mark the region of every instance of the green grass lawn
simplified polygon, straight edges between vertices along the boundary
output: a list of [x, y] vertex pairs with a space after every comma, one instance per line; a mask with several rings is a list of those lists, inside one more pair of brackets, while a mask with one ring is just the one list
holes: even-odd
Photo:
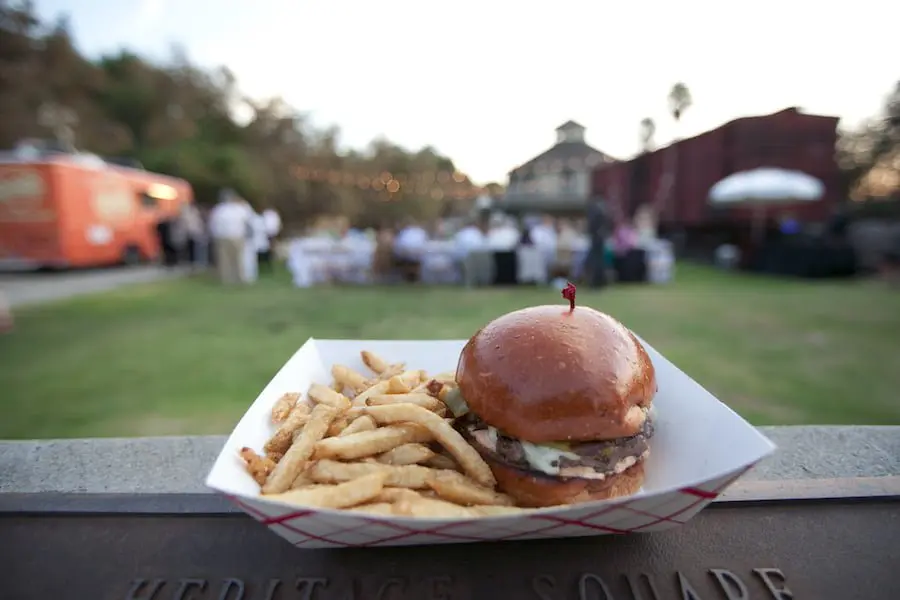
[[[0, 338], [0, 438], [30, 438], [227, 433], [272, 375], [307, 338], [468, 338], [482, 323], [513, 309], [538, 303], [565, 303], [552, 289], [468, 290], [452, 288], [342, 288], [292, 289], [283, 275], [244, 289], [224, 289], [204, 277], [153, 284], [17, 311], [16, 331]], [[726, 403], [756, 424], [900, 424], [900, 295], [874, 282], [810, 283], [726, 274], [687, 265], [679, 267], [677, 283], [666, 287], [625, 286], [601, 292], [578, 290], [579, 303], [599, 308], [619, 318]]]

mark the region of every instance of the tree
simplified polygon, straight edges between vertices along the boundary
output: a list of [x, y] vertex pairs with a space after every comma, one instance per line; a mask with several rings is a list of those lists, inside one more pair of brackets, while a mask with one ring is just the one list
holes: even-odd
[[668, 100], [670, 112], [674, 120], [678, 123], [685, 113], [692, 105], [692, 97], [688, 87], [682, 81], [674, 84], [669, 93]]
[[858, 130], [843, 133], [839, 139], [837, 149], [837, 159], [843, 175], [845, 191], [848, 196], [859, 199], [886, 197], [897, 193], [900, 188], [900, 80], [886, 98], [881, 113], [861, 126]]
[[[390, 223], [402, 215], [431, 219], [475, 192], [468, 178], [455, 172], [454, 162], [429, 146], [411, 152], [385, 139], [375, 140], [364, 152], [341, 148], [339, 128], [314, 129], [296, 109], [280, 98], [250, 99], [242, 96], [233, 73], [224, 67], [206, 71], [193, 64], [185, 52], [175, 46], [165, 63], [154, 63], [126, 49], [92, 61], [81, 55], [72, 41], [65, 17], [48, 24], [40, 21], [31, 2], [10, 3], [0, 0], [0, 115], [0, 147], [10, 147], [26, 137], [63, 137], [78, 150], [137, 160], [148, 169], [188, 180], [199, 202], [213, 202], [222, 186], [234, 188], [257, 206], [273, 206], [280, 211], [287, 226], [308, 222], [320, 215], [346, 215], [362, 226]], [[248, 108], [249, 119], [238, 121], [233, 117], [237, 108]]]
[[[668, 206], [675, 191], [678, 166], [678, 148], [677, 135], [666, 152], [666, 163], [665, 174], [661, 181], [655, 208], [651, 211], [653, 220], [657, 222], [661, 217]], [[692, 106], [692, 97], [688, 87], [682, 82], [678, 82], [673, 85], [668, 95], [669, 109], [677, 127], [685, 113]]]
[[654, 137], [656, 129], [655, 123], [652, 118], [646, 117], [640, 122], [640, 139], [642, 152], [646, 153], [652, 150], [654, 143]]

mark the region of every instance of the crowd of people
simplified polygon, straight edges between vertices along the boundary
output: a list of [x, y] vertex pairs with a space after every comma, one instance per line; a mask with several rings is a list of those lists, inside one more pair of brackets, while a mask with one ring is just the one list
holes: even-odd
[[251, 283], [257, 279], [260, 269], [272, 269], [272, 243], [281, 230], [281, 218], [275, 210], [269, 208], [258, 214], [247, 201], [231, 190], [223, 190], [216, 205], [204, 212], [194, 204], [184, 204], [176, 218], [158, 223], [158, 232], [164, 265], [172, 267], [186, 265], [199, 270], [213, 265], [221, 282], [227, 284]]
[[[366, 280], [381, 283], [433, 281], [424, 275], [437, 260], [435, 253], [448, 263], [445, 268], [456, 273], [456, 281], [472, 286], [511, 283], [547, 283], [566, 279], [599, 288], [622, 273], [619, 264], [635, 250], [649, 248], [655, 240], [654, 224], [647, 213], [640, 211], [631, 220], [617, 219], [610, 215], [601, 200], [589, 206], [585, 216], [564, 218], [543, 214], [516, 216], [481, 209], [466, 217], [454, 217], [425, 222], [407, 219], [396, 225], [364, 230], [353, 228], [346, 218], [337, 217], [323, 220], [309, 228], [299, 239], [307, 241], [326, 239], [336, 251], [351, 245], [364, 248]], [[177, 217], [160, 224], [160, 238], [165, 265], [188, 265], [195, 269], [214, 265], [221, 283], [229, 285], [254, 282], [261, 271], [272, 269], [274, 242], [283, 227], [278, 213], [270, 209], [257, 213], [249, 203], [232, 190], [223, 190], [216, 205], [205, 211], [192, 204], [185, 205]], [[327, 274], [323, 277], [313, 277], [314, 282], [343, 280], [340, 274]], [[504, 269], [504, 259], [515, 266]], [[497, 272], [515, 270], [512, 275]], [[292, 260], [295, 266], [305, 259]]]
[[[356, 241], [367, 240], [374, 249], [371, 258], [371, 280], [379, 283], [433, 281], [428, 275], [441, 260], [439, 269], [456, 271], [457, 280], [470, 285], [489, 285], [493, 283], [543, 283], [566, 279], [601, 287], [616, 276], [617, 261], [621, 261], [636, 249], [649, 248], [656, 239], [652, 222], [640, 210], [634, 221], [616, 220], [608, 214], [601, 201], [591, 206], [586, 216], [577, 218], [561, 218], [537, 214], [519, 217], [483, 210], [467, 218], [448, 218], [425, 223], [408, 219], [396, 226], [364, 231], [352, 228], [343, 220], [336, 221], [337, 225], [315, 227], [303, 239], [329, 238], [337, 249], [356, 245]], [[302, 271], [303, 261], [314, 262], [318, 259], [298, 249], [295, 265]], [[330, 279], [340, 281], [341, 275], [337, 273]], [[511, 274], [498, 271], [517, 271]], [[312, 277], [321, 282], [323, 277]], [[298, 281], [310, 278], [298, 277]]]

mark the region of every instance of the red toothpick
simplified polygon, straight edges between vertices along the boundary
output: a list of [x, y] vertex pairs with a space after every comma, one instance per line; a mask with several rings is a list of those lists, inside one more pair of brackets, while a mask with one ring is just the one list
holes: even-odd
[[569, 301], [570, 305], [570, 313], [574, 311], [575, 307], [576, 290], [576, 286], [570, 282], [566, 282], [568, 283], [562, 291], [562, 297]]

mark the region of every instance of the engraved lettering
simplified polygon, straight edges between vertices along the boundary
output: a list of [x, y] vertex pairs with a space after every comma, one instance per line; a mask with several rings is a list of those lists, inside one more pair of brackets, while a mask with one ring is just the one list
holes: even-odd
[[[773, 600], [793, 600], [793, 593], [785, 586], [786, 579], [782, 571], [776, 568], [754, 568], [753, 571], [762, 581], [772, 596]], [[773, 575], [781, 581], [776, 582], [771, 579]]]
[[[245, 589], [244, 582], [239, 579], [226, 579], [223, 583], [218, 600], [243, 600], [244, 598]], [[235, 590], [235, 594], [231, 595], [231, 590]]]
[[640, 590], [640, 581], [642, 577], [646, 585], [644, 587], [648, 589], [650, 593], [648, 600], [661, 600], [661, 597], [656, 587], [653, 577], [643, 572], [634, 579], [627, 575], [625, 577], [630, 592], [633, 600], [644, 600], [644, 597]]
[[281, 579], [271, 579], [268, 584], [266, 594], [264, 597], [264, 600], [274, 600], [276, 593], [281, 584]]
[[556, 587], [556, 579], [549, 575], [542, 574], [532, 578], [532, 587], [535, 593], [540, 600], [553, 600], [554, 595], [553, 592]]
[[314, 596], [317, 586], [321, 586], [323, 588], [327, 588], [329, 584], [329, 580], [325, 578], [299, 578], [296, 583], [296, 587], [301, 593], [301, 600], [314, 600]]
[[395, 589], [399, 594], [403, 594], [407, 586], [407, 581], [403, 578], [390, 578], [382, 584], [377, 593], [376, 598], [378, 600], [390, 600], [394, 595]]
[[681, 593], [682, 600], [703, 600], [693, 587], [689, 581], [680, 571], [676, 571], [678, 581]]
[[161, 579], [155, 579], [151, 581], [143, 579], [137, 579], [132, 582], [131, 586], [124, 600], [155, 600], [157, 594], [163, 586], [165, 581]]
[[432, 577], [430, 581], [430, 593], [429, 600], [452, 600], [453, 592], [453, 579], [449, 576], [444, 575], [440, 576]]
[[725, 569], [709, 569], [710, 573], [715, 577], [720, 587], [728, 600], [749, 600], [749, 592], [747, 588], [740, 578], [730, 571]]
[[[602, 578], [594, 574], [586, 573], [581, 575], [578, 586], [580, 600], [589, 600], [594, 599], [601, 600], [613, 600], [613, 597], [608, 587]], [[598, 596], [597, 593], [590, 593], [592, 589], [598, 592], [602, 592], [602, 596]]]
[[194, 600], [199, 598], [192, 593], [197, 587], [201, 593], [207, 588], [207, 581], [202, 579], [181, 579], [179, 587], [173, 597], [173, 600]]
[[358, 590], [359, 588], [359, 582], [353, 579], [349, 579], [349, 586], [344, 588], [343, 593], [340, 595], [339, 600], [357, 600], [364, 597]]

